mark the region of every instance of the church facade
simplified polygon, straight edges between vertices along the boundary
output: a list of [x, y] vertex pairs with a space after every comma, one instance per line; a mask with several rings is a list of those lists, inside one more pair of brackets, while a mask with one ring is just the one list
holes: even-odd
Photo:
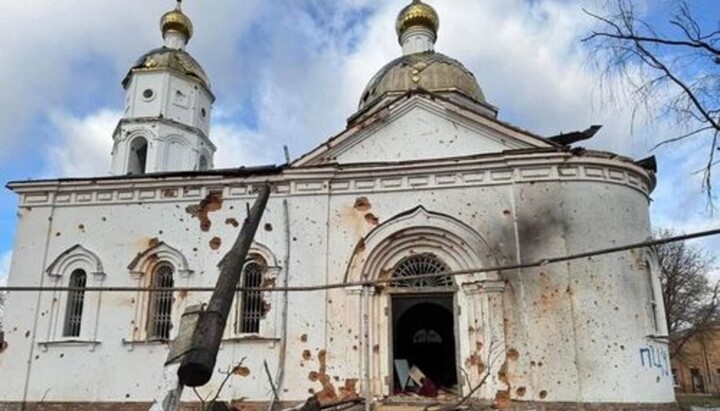
[[[259, 187], [269, 183], [273, 189], [239, 284], [265, 290], [238, 292], [218, 357], [219, 371], [201, 393], [213, 393], [237, 363], [219, 397], [241, 409], [266, 409], [275, 386], [281, 403], [297, 403], [314, 394], [324, 404], [361, 397], [388, 402], [417, 398], [419, 388], [406, 373], [414, 366], [447, 398], [467, 395], [500, 408], [541, 409], [675, 409], [656, 259], [650, 250], [637, 249], [521, 269], [522, 264], [642, 241], [650, 238], [649, 197], [655, 185], [654, 171], [643, 164], [611, 153], [571, 148], [568, 136], [542, 137], [499, 120], [474, 77], [461, 63], [434, 50], [440, 21], [433, 7], [415, 0], [399, 13], [396, 28], [403, 55], [387, 65], [371, 80], [345, 130], [288, 165], [214, 170], [210, 124], [213, 96], [206, 73], [185, 48], [192, 35], [192, 24], [179, 8], [165, 14], [161, 23], [165, 45], [140, 57], [124, 81], [127, 108], [113, 135], [112, 177], [12, 182], [7, 186], [19, 196], [18, 226], [8, 285], [49, 288], [43, 292], [12, 292], [8, 296], [5, 331], [7, 346], [0, 354], [0, 410], [31, 409], [147, 409], [163, 380], [163, 366], [185, 307], [208, 301], [210, 293], [175, 288], [215, 286], [221, 260], [233, 243]], [[315, 291], [275, 292], [273, 287], [333, 286]], [[190, 391], [182, 400], [198, 401]]]

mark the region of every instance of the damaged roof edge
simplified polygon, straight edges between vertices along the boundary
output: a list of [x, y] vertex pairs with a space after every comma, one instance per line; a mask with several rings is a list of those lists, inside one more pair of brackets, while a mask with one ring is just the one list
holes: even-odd
[[288, 171], [295, 170], [303, 170], [322, 169], [328, 167], [341, 170], [348, 169], [378, 166], [409, 166], [414, 165], [423, 166], [436, 163], [444, 163], [451, 162], [455, 163], [480, 159], [497, 158], [500, 160], [505, 159], [509, 156], [519, 156], [533, 154], [542, 154], [567, 153], [575, 157], [591, 157], [614, 160], [633, 165], [640, 166], [647, 170], [648, 168], [641, 165], [644, 160], [640, 160], [636, 161], [629, 157], [611, 152], [598, 150], [591, 150], [580, 147], [576, 148], [572, 148], [568, 146], [552, 146], [548, 147], [524, 148], [505, 150], [501, 151], [440, 158], [417, 159], [411, 160], [381, 161], [370, 161], [341, 164], [336, 162], [329, 162], [321, 164], [312, 164], [288, 167]]
[[232, 168], [201, 171], [185, 171], [116, 176], [88, 177], [11, 181], [6, 184], [6, 188], [15, 191], [19, 189], [45, 184], [61, 185], [67, 183], [86, 183], [128, 181], [135, 182], [174, 179], [211, 177], [252, 177], [277, 176], [293, 170], [300, 172], [325, 169], [329, 168], [338, 171], [360, 169], [370, 167], [386, 167], [390, 166], [401, 167], [415, 166], [426, 167], [439, 163], [458, 163], [495, 157], [506, 160], [515, 156], [564, 154], [574, 157], [591, 157], [616, 161], [639, 168], [645, 171], [650, 179], [654, 181], [656, 166], [654, 157], [638, 160], [609, 152], [562, 146], [554, 147], [507, 150], [500, 152], [477, 154], [447, 158], [399, 161], [352, 163], [348, 164], [328, 163], [318, 165], [292, 166], [287, 164]]
[[29, 180], [11, 181], [6, 184], [6, 188], [13, 190], [28, 185], [39, 184], [56, 183], [60, 184], [65, 183], [95, 181], [143, 180], [156, 180], [172, 178], [201, 177], [236, 177], [257, 176], [274, 175], [281, 174], [288, 166], [284, 164], [282, 165], [267, 165], [248, 167], [231, 168], [202, 171], [181, 171], [173, 172], [151, 173], [135, 175], [119, 175], [96, 177], [79, 177], [48, 179]]
[[635, 164], [641, 167], [654, 173], [657, 173], [657, 163], [656, 158], [654, 155], [652, 156], [635, 161]]
[[549, 140], [562, 145], [569, 145], [579, 141], [582, 141], [590, 139], [596, 135], [598, 131], [602, 128], [602, 125], [592, 125], [587, 129], [582, 131], [578, 131], [567, 133], [563, 133], [553, 136], [546, 138]]

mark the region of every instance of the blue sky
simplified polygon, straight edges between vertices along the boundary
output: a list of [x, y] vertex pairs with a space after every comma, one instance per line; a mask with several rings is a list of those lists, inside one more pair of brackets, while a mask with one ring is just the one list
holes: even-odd
[[[216, 163], [219, 167], [283, 162], [282, 145], [288, 145], [294, 158], [345, 128], [345, 119], [353, 113], [365, 84], [380, 67], [401, 53], [393, 31], [394, 17], [407, 0], [215, 0], [211, 2], [186, 0], [184, 8], [195, 24], [195, 35], [188, 48], [210, 75], [216, 98], [211, 136], [218, 146]], [[121, 1], [65, 0], [58, 2], [29, 0], [5, 3], [0, 17], [0, 77], [4, 79], [0, 92], [0, 182], [37, 178], [102, 175], [109, 169], [111, 134], [122, 107], [123, 91], [119, 83], [134, 60], [148, 50], [162, 44], [158, 27], [159, 16], [175, 4], [170, 0], [125, 0]], [[647, 114], [633, 120], [631, 106], [621, 99], [608, 101], [600, 90], [597, 69], [588, 64], [588, 50], [579, 41], [594, 24], [580, 8], [601, 9], [603, 0], [434, 0], [442, 21], [436, 49], [457, 59], [474, 72], [489, 101], [500, 108], [500, 119], [545, 135], [585, 128], [591, 124], [605, 124], [604, 130], [587, 146], [641, 158], [649, 155], [649, 148], [675, 131], [672, 125], [651, 122]], [[659, 184], [653, 196], [653, 224], [683, 232], [719, 226], [707, 209], [699, 177], [691, 173], [703, 164], [702, 141], [691, 141], [654, 152], [659, 162]], [[12, 192], [0, 190], [0, 284], [7, 271], [14, 236], [17, 199]], [[641, 7], [649, 20], [662, 25], [673, 2], [665, 0], [647, 0]], [[708, 27], [717, 28], [720, 4], [711, 0], [699, 0], [691, 2]], [[702, 241], [707, 249], [719, 249], [720, 240]]]

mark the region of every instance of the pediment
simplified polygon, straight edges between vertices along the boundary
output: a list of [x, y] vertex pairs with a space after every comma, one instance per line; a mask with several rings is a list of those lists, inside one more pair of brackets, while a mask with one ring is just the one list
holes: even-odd
[[502, 152], [512, 150], [553, 147], [553, 143], [483, 115], [477, 114], [451, 103], [435, 101], [421, 95], [416, 95], [381, 110], [332, 139], [295, 162], [293, 166], [312, 166], [326, 164], [353, 164], [387, 162], [399, 162], [453, 158]]
[[136, 276], [143, 276], [147, 273], [151, 272], [156, 265], [161, 262], [168, 262], [182, 275], [188, 275], [194, 273], [189, 267], [186, 257], [180, 251], [163, 242], [158, 242], [144, 251], [136, 255], [128, 266], [130, 273]]
[[96, 275], [104, 275], [102, 262], [96, 254], [79, 244], [77, 244], [63, 252], [49, 265], [45, 272], [51, 276], [59, 277], [75, 268], [83, 268]]

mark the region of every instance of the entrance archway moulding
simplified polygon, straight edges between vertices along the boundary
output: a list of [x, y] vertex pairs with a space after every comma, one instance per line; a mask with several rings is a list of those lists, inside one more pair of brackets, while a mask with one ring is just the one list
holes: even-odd
[[[392, 270], [401, 259], [413, 254], [432, 253], [448, 265], [452, 271], [464, 270], [499, 265], [500, 259], [482, 236], [470, 226], [447, 215], [430, 211], [421, 206], [395, 216], [370, 232], [357, 246], [351, 259], [345, 277], [345, 282], [353, 282], [378, 279], [392, 274]], [[456, 284], [461, 285], [488, 281], [495, 282], [502, 280], [497, 272], [462, 274], [455, 278]]]
[[[396, 216], [377, 227], [362, 239], [354, 250], [345, 275], [345, 282], [358, 282], [390, 277], [399, 262], [407, 256], [430, 253], [447, 265], [450, 271], [463, 271], [498, 266], [502, 260], [483, 237], [470, 226], [450, 216], [428, 210], [419, 206]], [[498, 272], [472, 272], [452, 277], [460, 292], [454, 292], [456, 343], [456, 365], [464, 368], [464, 373], [471, 383], [477, 383], [483, 377], [477, 367], [466, 368], [466, 358], [488, 358], [490, 346], [496, 355], [504, 355], [503, 308], [502, 303], [505, 284]], [[389, 287], [354, 287], [345, 291], [358, 305], [359, 318], [367, 318], [368, 344], [363, 350], [363, 363], [368, 364], [368, 387], [376, 395], [391, 395], [393, 382], [392, 324], [387, 317], [394, 293], [376, 291], [383, 289], [389, 291]], [[493, 378], [486, 387], [474, 395], [487, 398], [497, 386]], [[367, 299], [359, 292], [363, 288], [368, 292]], [[490, 373], [498, 373], [498, 366], [493, 366]], [[424, 290], [418, 289], [417, 293], [424, 294]], [[376, 347], [371, 353], [369, 347]]]

